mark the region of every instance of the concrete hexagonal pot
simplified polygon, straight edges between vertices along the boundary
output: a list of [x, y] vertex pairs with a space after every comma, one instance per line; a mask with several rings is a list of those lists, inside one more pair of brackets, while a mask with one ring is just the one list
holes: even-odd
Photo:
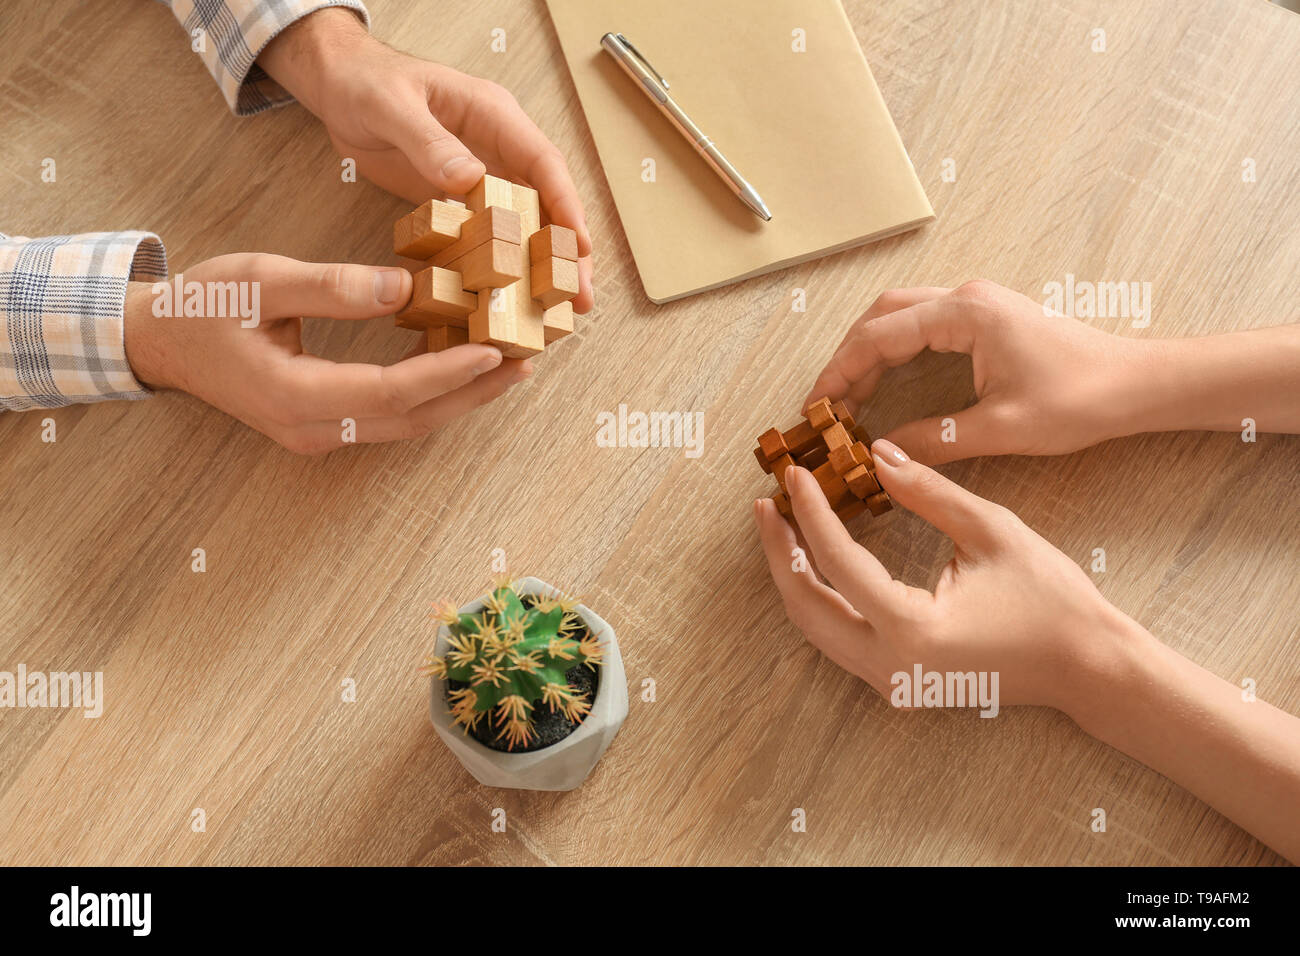
[[[613, 629], [586, 606], [578, 604], [577, 611], [605, 649], [595, 700], [590, 712], [577, 729], [558, 743], [527, 753], [501, 752], [488, 748], [453, 724], [446, 698], [446, 680], [431, 678], [431, 718], [437, 734], [476, 780], [485, 786], [517, 789], [565, 791], [577, 788], [585, 779], [617, 733], [628, 711], [626, 676]], [[519, 595], [558, 596], [558, 589], [531, 576], [515, 583]], [[440, 627], [434, 653], [443, 656], [448, 650], [448, 629]], [[481, 598], [458, 609], [462, 613], [477, 613], [486, 606]]]

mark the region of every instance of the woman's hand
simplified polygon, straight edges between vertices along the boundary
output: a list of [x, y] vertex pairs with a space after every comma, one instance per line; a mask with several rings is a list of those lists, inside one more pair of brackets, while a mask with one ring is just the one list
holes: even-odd
[[1132, 622], [1106, 602], [1081, 568], [1026, 526], [1010, 511], [968, 492], [881, 439], [871, 446], [879, 481], [897, 505], [913, 511], [953, 539], [955, 550], [933, 593], [897, 582], [870, 552], [853, 541], [809, 472], [798, 467], [787, 470], [787, 486], [798, 527], [806, 544], [807, 570], [798, 570], [800, 541], [769, 498], [756, 501], [755, 514], [771, 573], [783, 597], [788, 616], [814, 646], [888, 698], [894, 673], [912, 675], [914, 664], [935, 672], [998, 672], [1001, 704], [1043, 704], [1079, 716], [1099, 675], [1104, 674], [1118, 638]]
[[870, 397], [886, 369], [908, 363], [926, 348], [939, 352], [958, 352], [971, 355], [977, 403], [966, 409], [902, 425], [884, 436], [918, 460], [932, 465], [976, 456], [1011, 454], [1038, 455], [1063, 454], [1142, 429], [1133, 404], [1153, 366], [1159, 363], [1159, 342], [1109, 335], [1070, 318], [1045, 315], [1041, 305], [1022, 295], [987, 281], [974, 281], [953, 290], [941, 288], [897, 289], [884, 293], [852, 327], [810, 391], [808, 401], [824, 396], [863, 403]]
[[[343, 264], [306, 263], [274, 255], [236, 254], [206, 260], [182, 275], [185, 288], [201, 289], [201, 306], [188, 310], [173, 301], [174, 283], [129, 283], [125, 306], [125, 350], [134, 375], [148, 387], [181, 389], [228, 413], [295, 452], [318, 455], [354, 441], [377, 442], [418, 437], [496, 397], [531, 373], [530, 363], [504, 359], [494, 346], [470, 344], [427, 355], [422, 348], [393, 366], [336, 363], [304, 352], [301, 339], [302, 315], [363, 320], [396, 313], [410, 297], [412, 280], [406, 269]], [[350, 436], [343, 419], [353, 420], [355, 434]]]
[[257, 62], [323, 122], [339, 154], [356, 160], [358, 170], [377, 185], [416, 204], [439, 195], [464, 195], [486, 172], [537, 188], [546, 221], [574, 229], [578, 234], [580, 291], [572, 304], [580, 314], [593, 307], [590, 237], [579, 197], [563, 156], [524, 112], [512, 94], [498, 84], [397, 52], [370, 36], [355, 15], [341, 8], [325, 8], [300, 19], [271, 42]]
[[1162, 644], [1138, 624], [1105, 601], [1081, 569], [1004, 508], [979, 498], [907, 457], [883, 438], [872, 445], [878, 480], [896, 504], [916, 513], [953, 539], [955, 551], [933, 593], [897, 582], [871, 553], [853, 541], [807, 470], [787, 468], [785, 481], [809, 561], [799, 561], [800, 541], [769, 498], [755, 502], [755, 513], [770, 569], [791, 620], [821, 652], [889, 698], [893, 675], [921, 666], [923, 672], [999, 674], [994, 704], [1042, 704], [1062, 710], [1086, 731], [1179, 783], [1293, 861], [1300, 862], [1300, 720], [1211, 673]]

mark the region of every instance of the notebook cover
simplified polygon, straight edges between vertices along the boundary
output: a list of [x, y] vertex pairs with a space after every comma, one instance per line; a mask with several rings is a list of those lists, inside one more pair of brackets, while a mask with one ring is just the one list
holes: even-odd
[[[629, 3], [624, 0], [546, 0], [648, 297], [659, 304], [905, 231], [935, 218], [839, 0], [656, 0], [652, 3]], [[762, 195], [774, 217], [766, 224], [744, 206], [598, 43], [605, 32], [622, 32], [669, 82], [672, 96]], [[806, 49], [797, 53], [798, 31]]]

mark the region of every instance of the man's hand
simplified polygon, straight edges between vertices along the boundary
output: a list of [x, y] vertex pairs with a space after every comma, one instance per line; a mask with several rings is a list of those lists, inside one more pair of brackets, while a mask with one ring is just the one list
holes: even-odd
[[[475, 343], [424, 355], [422, 349], [391, 366], [335, 363], [302, 351], [301, 316], [366, 319], [393, 314], [411, 297], [411, 277], [404, 269], [342, 264], [306, 263], [274, 255], [236, 254], [209, 259], [184, 272], [182, 281], [226, 294], [234, 288], [252, 303], [254, 287], [260, 312], [253, 318], [188, 315], [173, 302], [156, 307], [164, 290], [146, 283], [129, 283], [125, 308], [125, 350], [134, 375], [148, 387], [182, 389], [239, 419], [294, 452], [318, 455], [345, 445], [344, 419], [355, 420], [355, 442], [376, 442], [417, 437], [497, 397], [531, 373], [530, 363], [504, 359], [496, 348]], [[227, 304], [218, 311], [229, 316], [236, 311]]]
[[439, 195], [463, 195], [487, 172], [532, 186], [539, 191], [542, 212], [549, 222], [574, 229], [578, 233], [580, 290], [573, 304], [580, 314], [593, 306], [591, 244], [583, 210], [564, 158], [503, 86], [395, 51], [371, 37], [352, 12], [328, 7], [304, 17], [274, 39], [258, 58], [263, 68], [322, 121], [340, 155], [356, 159], [358, 170], [374, 183], [416, 204]]
[[[1132, 411], [1160, 358], [1160, 342], [1110, 335], [1070, 318], [1044, 315], [1041, 304], [989, 281], [973, 281], [953, 290], [941, 288], [898, 289], [885, 292], [851, 328], [809, 393], [808, 401], [824, 396], [862, 403], [869, 399], [885, 370], [909, 362], [925, 349], [971, 355], [977, 402], [969, 408], [902, 425], [884, 436], [918, 460], [932, 465], [976, 456], [1010, 454], [1039, 455], [1063, 454], [1142, 429]], [[943, 418], [952, 418], [955, 441], [944, 441]]]

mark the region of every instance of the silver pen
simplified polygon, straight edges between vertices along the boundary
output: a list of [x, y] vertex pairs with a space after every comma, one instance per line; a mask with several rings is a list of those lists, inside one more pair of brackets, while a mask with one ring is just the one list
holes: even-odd
[[766, 221], [773, 217], [759, 194], [671, 97], [668, 92], [669, 83], [621, 33], [606, 33], [601, 39], [601, 45], [652, 100], [660, 111], [695, 148], [707, 163], [749, 209]]

